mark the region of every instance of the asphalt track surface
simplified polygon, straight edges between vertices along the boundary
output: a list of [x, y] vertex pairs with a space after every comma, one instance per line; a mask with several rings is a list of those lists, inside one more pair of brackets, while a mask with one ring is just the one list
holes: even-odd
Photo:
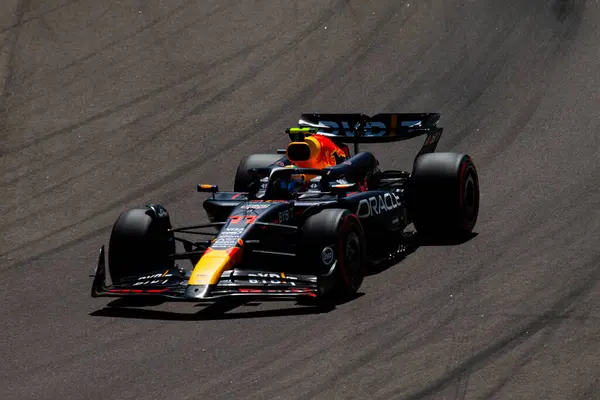
[[[600, 4], [596, 1], [558, 0], [423, 1], [381, 0], [113, 1], [77, 0], [4, 0], [0, 14], [0, 202], [1, 389], [6, 399], [109, 398], [307, 399], [312, 398], [437, 399], [587, 399], [600, 393], [600, 286], [600, 136], [597, 129], [600, 94]], [[119, 212], [151, 201], [168, 207], [176, 224], [204, 221], [201, 203], [205, 196], [195, 193], [195, 183], [210, 182], [230, 189], [237, 162], [245, 154], [286, 146], [285, 128], [296, 122], [300, 112], [441, 112], [445, 131], [438, 149], [471, 153], [480, 173], [482, 202], [476, 237], [462, 245], [422, 247], [397, 264], [367, 278], [358, 298], [326, 313], [288, 303], [251, 304], [218, 315], [189, 304], [117, 310], [106, 307], [110, 300], [92, 300], [89, 291], [97, 254]], [[421, 140], [404, 145], [371, 146], [385, 168], [408, 168]]]

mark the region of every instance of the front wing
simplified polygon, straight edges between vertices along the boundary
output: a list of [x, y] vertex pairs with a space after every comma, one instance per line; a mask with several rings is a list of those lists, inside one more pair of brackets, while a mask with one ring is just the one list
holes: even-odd
[[193, 302], [212, 301], [223, 298], [232, 297], [254, 297], [264, 299], [287, 299], [292, 300], [301, 297], [316, 297], [320, 293], [316, 275], [303, 275], [261, 270], [234, 269], [223, 272], [218, 283], [214, 285], [188, 285], [189, 272], [178, 270], [159, 271], [139, 277], [134, 277], [124, 283], [117, 285], [108, 285], [106, 277], [106, 261], [104, 245], [102, 246], [92, 285], [91, 297], [158, 296], [171, 301], [189, 301]]

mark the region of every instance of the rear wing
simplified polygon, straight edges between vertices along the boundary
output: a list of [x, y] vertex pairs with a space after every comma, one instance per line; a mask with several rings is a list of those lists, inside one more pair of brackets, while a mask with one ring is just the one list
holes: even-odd
[[343, 143], [355, 143], [355, 152], [358, 152], [358, 143], [381, 143], [401, 141], [423, 135], [427, 135], [424, 145], [419, 154], [434, 152], [444, 128], [436, 126], [440, 118], [440, 113], [384, 113], [371, 116], [358, 113], [350, 114], [302, 114], [297, 127], [286, 130], [293, 140], [295, 135], [310, 134], [319, 134]]

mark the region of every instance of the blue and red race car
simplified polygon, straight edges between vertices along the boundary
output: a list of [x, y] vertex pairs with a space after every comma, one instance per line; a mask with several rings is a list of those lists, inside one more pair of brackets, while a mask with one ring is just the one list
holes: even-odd
[[[236, 297], [271, 299], [293, 299], [306, 298], [329, 302], [343, 301], [356, 293], [370, 269], [404, 246], [407, 226], [413, 224], [420, 238], [455, 239], [471, 234], [479, 213], [479, 187], [477, 171], [470, 157], [464, 154], [434, 152], [444, 128], [438, 127], [439, 113], [417, 114], [380, 114], [370, 117], [363, 114], [303, 114], [297, 126], [286, 130], [291, 140], [285, 149], [273, 154], [251, 154], [240, 162], [235, 178], [233, 191], [219, 191], [216, 185], [198, 185], [197, 191], [211, 193], [203, 204], [211, 223], [192, 226], [172, 228], [168, 211], [158, 204], [123, 212], [114, 224], [110, 238], [107, 257], [102, 246], [92, 289], [92, 297], [159, 296], [166, 300], [203, 302]], [[371, 152], [359, 151], [359, 144], [403, 141], [421, 135], [425, 135], [425, 142], [414, 160], [412, 171], [382, 170], [377, 159]], [[177, 264], [179, 260], [190, 260], [193, 268], [186, 269]]]

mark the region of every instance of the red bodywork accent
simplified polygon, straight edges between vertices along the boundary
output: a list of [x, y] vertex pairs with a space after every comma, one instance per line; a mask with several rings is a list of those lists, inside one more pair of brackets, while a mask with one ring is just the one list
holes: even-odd
[[110, 289], [109, 292], [116, 293], [163, 293], [169, 290], [169, 288], [165, 288], [161, 289], [148, 289], [144, 290], [138, 289]]
[[257, 218], [257, 216], [249, 216], [233, 215], [235, 216], [230, 216], [229, 219], [230, 219], [232, 224], [236, 224], [242, 221], [243, 219], [247, 224], [251, 224], [255, 222]]
[[348, 145], [346, 144], [342, 144], [340, 147], [340, 151], [341, 149], [344, 153], [346, 157], [346, 158], [350, 158], [350, 150]]
[[233, 247], [226, 250], [226, 252], [227, 254], [234, 263], [239, 261], [240, 256], [241, 258], [242, 253], [242, 249], [239, 247]]
[[240, 288], [237, 290], [241, 293], [307, 293], [311, 297], [315, 297], [318, 295], [314, 293], [308, 293], [312, 290], [308, 289], [309, 288], [301, 289], [295, 288], [279, 290], [273, 289], [266, 289], [268, 290], [258, 289]]
[[234, 224], [239, 223], [242, 219], [244, 217], [237, 215], [233, 216], [230, 216], [229, 219], [230, 219], [232, 224]]

